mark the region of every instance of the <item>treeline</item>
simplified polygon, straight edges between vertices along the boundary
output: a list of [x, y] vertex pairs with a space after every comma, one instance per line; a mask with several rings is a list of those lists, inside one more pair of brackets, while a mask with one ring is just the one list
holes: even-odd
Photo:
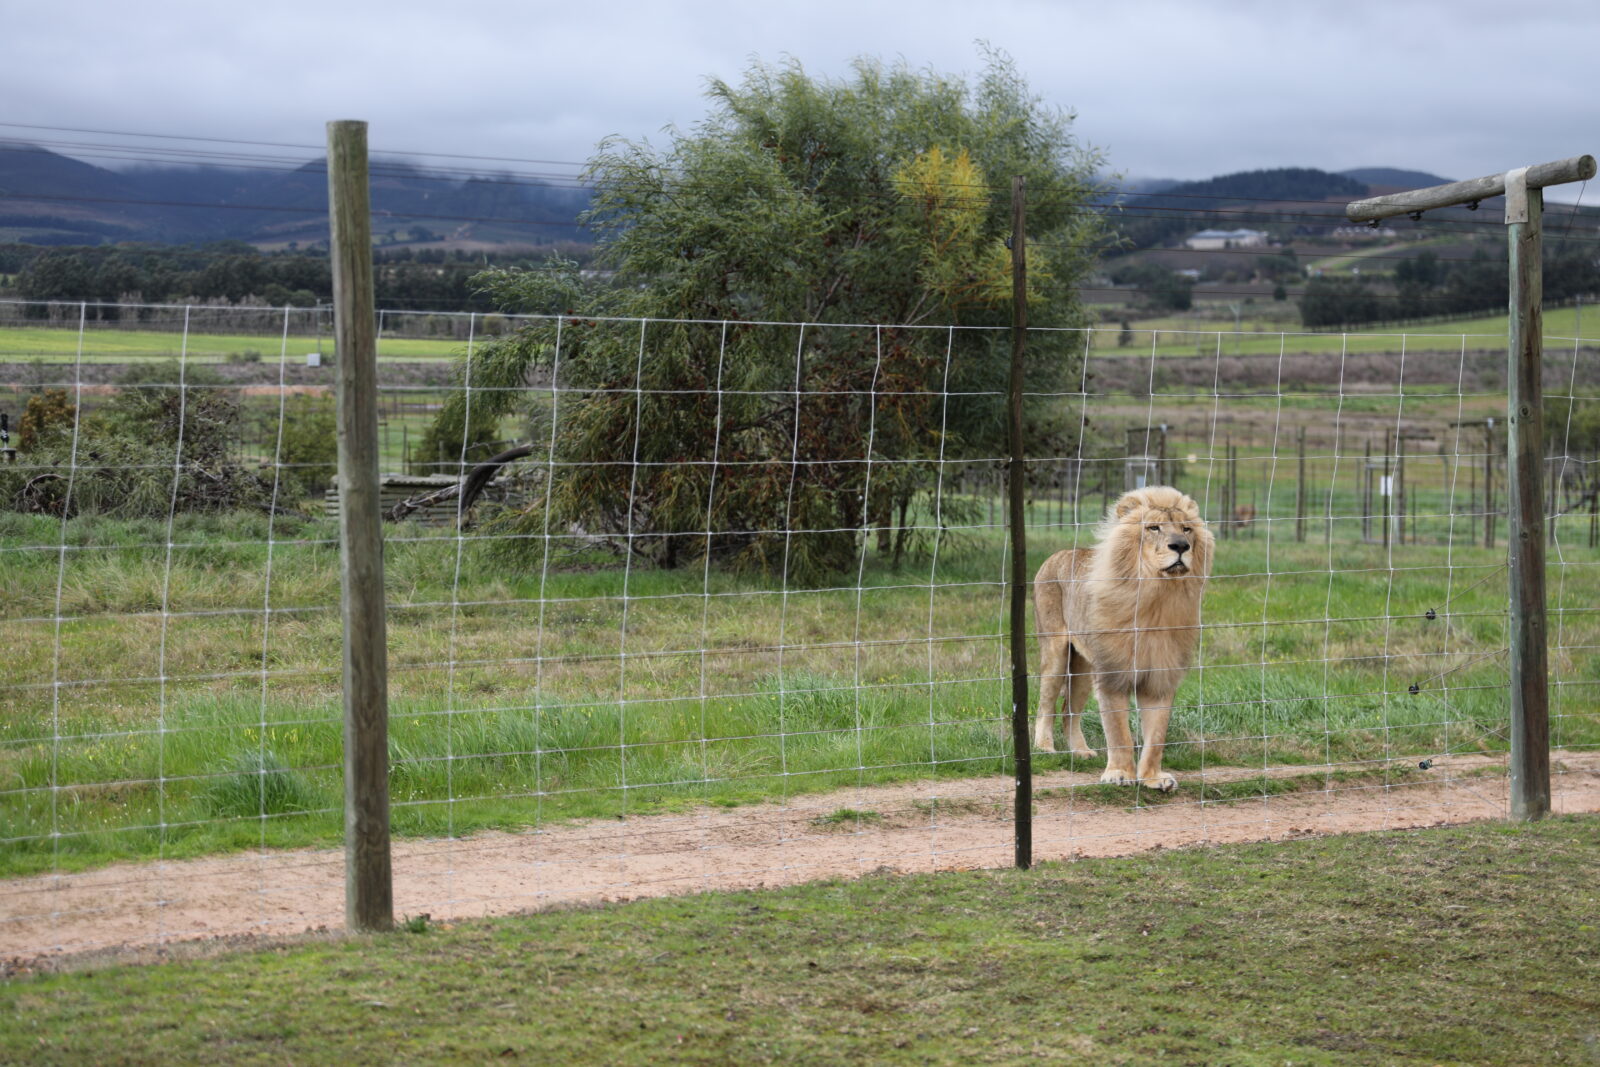
[[[38, 303], [36, 317], [46, 317], [44, 302], [95, 302], [107, 304], [169, 304], [225, 302], [242, 305], [311, 307], [332, 298], [331, 266], [325, 251], [263, 252], [240, 242], [224, 242], [200, 247], [145, 245], [78, 247], [42, 247], [30, 245], [0, 245], [0, 275], [10, 276], [9, 292], [17, 299]], [[590, 257], [589, 245], [562, 245], [535, 252], [471, 252], [405, 248], [378, 251], [375, 256], [374, 279], [378, 307], [454, 311], [492, 311], [494, 302], [474, 290], [470, 277], [488, 267], [536, 266], [551, 252], [584, 264]], [[91, 309], [92, 317], [114, 320], [122, 313], [116, 306]]]
[[[1300, 305], [1303, 325], [1314, 328], [1337, 327], [1503, 311], [1509, 300], [1508, 268], [1504, 258], [1479, 249], [1468, 259], [1444, 262], [1429, 250], [1399, 262], [1390, 276], [1320, 276], [1308, 280]], [[1570, 248], [1545, 249], [1543, 285], [1545, 301], [1555, 304], [1600, 291], [1600, 265], [1592, 252]]]

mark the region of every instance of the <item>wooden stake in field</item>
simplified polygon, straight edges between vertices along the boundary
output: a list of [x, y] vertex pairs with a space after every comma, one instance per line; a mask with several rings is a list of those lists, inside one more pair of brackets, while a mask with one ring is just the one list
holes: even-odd
[[1297, 439], [1298, 471], [1295, 501], [1295, 542], [1305, 542], [1305, 522], [1307, 487], [1306, 464], [1306, 428], [1302, 424], [1298, 429]]
[[1597, 171], [1595, 157], [1584, 155], [1481, 178], [1356, 202], [1346, 208], [1351, 221], [1373, 221], [1505, 195], [1510, 280], [1508, 356], [1508, 567], [1510, 579], [1511, 757], [1509, 768], [1512, 818], [1527, 820], [1538, 819], [1550, 811], [1547, 624], [1541, 479], [1543, 475], [1542, 322], [1541, 222], [1544, 187], [1594, 178]]
[[376, 347], [367, 156], [367, 124], [359, 121], [335, 121], [327, 126], [331, 248], [335, 314], [343, 647], [346, 921], [352, 931], [384, 931], [393, 927], [388, 771], [386, 631], [378, 461]]

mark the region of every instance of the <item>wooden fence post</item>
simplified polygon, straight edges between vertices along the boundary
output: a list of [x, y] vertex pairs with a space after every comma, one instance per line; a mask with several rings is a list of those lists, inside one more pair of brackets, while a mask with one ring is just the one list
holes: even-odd
[[343, 642], [344, 781], [346, 885], [346, 924], [353, 931], [384, 931], [393, 927], [386, 686], [386, 634], [377, 423], [376, 346], [367, 155], [367, 124], [358, 120], [328, 123], [328, 179], [335, 320]]
[[1551, 810], [1543, 496], [1540, 483], [1544, 466], [1542, 372], [1542, 189], [1527, 187], [1525, 168], [1506, 175], [1506, 220], [1509, 226], [1510, 330], [1508, 349], [1508, 534], [1510, 597], [1511, 745], [1510, 784], [1512, 818], [1524, 820], [1539, 819]]
[[[1510, 605], [1509, 650], [1510, 654], [1511, 812], [1514, 819], [1537, 819], [1550, 811], [1547, 632], [1543, 511], [1542, 285], [1541, 234], [1543, 187], [1588, 180], [1597, 174], [1596, 160], [1588, 154], [1471, 180], [1365, 200], [1346, 206], [1350, 221], [1366, 221], [1465, 203], [1475, 206], [1479, 200], [1504, 194], [1509, 242], [1509, 284], [1507, 493]], [[1491, 419], [1486, 425], [1485, 507], [1487, 546], [1493, 543], [1492, 471], [1493, 435]]]
[[1305, 542], [1306, 497], [1307, 493], [1306, 456], [1306, 428], [1302, 424], [1298, 430], [1297, 440], [1298, 462], [1298, 477], [1296, 493], [1296, 504], [1295, 541]]

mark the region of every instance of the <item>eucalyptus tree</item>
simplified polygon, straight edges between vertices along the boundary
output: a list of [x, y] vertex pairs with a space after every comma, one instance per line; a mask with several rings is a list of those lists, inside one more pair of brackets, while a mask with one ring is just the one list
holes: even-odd
[[[1007, 58], [991, 53], [975, 81], [862, 58], [842, 80], [813, 78], [796, 62], [752, 65], [739, 83], [711, 82], [709, 115], [689, 130], [670, 129], [665, 146], [618, 139], [603, 141], [587, 169], [595, 200], [584, 221], [598, 233], [601, 280], [559, 261], [538, 270], [487, 270], [477, 281], [507, 311], [543, 314], [512, 335], [477, 347], [457, 370], [466, 388], [452, 397], [421, 448], [467, 459], [530, 394], [520, 389], [538, 372], [558, 386], [556, 402], [535, 405], [529, 434], [551, 449], [548, 478], [524, 511], [503, 521], [524, 532], [581, 530], [670, 566], [704, 553], [806, 579], [852, 564], [868, 527], [897, 559], [948, 507], [929, 508], [941, 460], [963, 464], [1004, 454], [1004, 399], [1011, 310], [1010, 185], [1020, 175], [1027, 187], [1031, 322], [1044, 328], [1082, 325], [1073, 285], [1087, 270], [1106, 234], [1094, 198], [1100, 155], [1075, 140], [1071, 116], [1035, 96]], [[1033, 337], [1029, 391], [1059, 396], [1079, 389], [1081, 336], [1045, 331]], [[1029, 438], [1039, 446], [1065, 447], [1077, 421], [1059, 401], [1033, 405]]]

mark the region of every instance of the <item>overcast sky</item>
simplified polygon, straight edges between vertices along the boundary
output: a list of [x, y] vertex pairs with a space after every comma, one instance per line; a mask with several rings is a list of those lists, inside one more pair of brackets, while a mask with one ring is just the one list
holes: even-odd
[[[422, 3], [415, 0], [288, 0], [263, 5], [174, 0], [157, 2], [7, 2], [0, 51], [0, 122], [317, 145], [329, 118], [366, 118], [374, 151], [455, 153], [525, 160], [582, 161], [604, 135], [660, 139], [663, 126], [691, 124], [705, 114], [707, 78], [737, 79], [752, 57], [775, 62], [791, 56], [815, 76], [838, 77], [858, 54], [968, 75], [982, 68], [977, 39], [1009, 53], [1036, 92], [1075, 113], [1079, 138], [1105, 150], [1111, 168], [1131, 176], [1188, 179], [1253, 168], [1299, 165], [1335, 170], [1382, 164], [1463, 178], [1600, 149], [1600, 101], [1591, 72], [1600, 37], [1600, 4], [1592, 0], [1405, 2], [1270, 0], [1124, 0], [1120, 3], [1034, 0], [817, 0], [789, 5], [748, 0]], [[109, 137], [20, 129], [0, 125], [0, 138], [106, 143]]]

